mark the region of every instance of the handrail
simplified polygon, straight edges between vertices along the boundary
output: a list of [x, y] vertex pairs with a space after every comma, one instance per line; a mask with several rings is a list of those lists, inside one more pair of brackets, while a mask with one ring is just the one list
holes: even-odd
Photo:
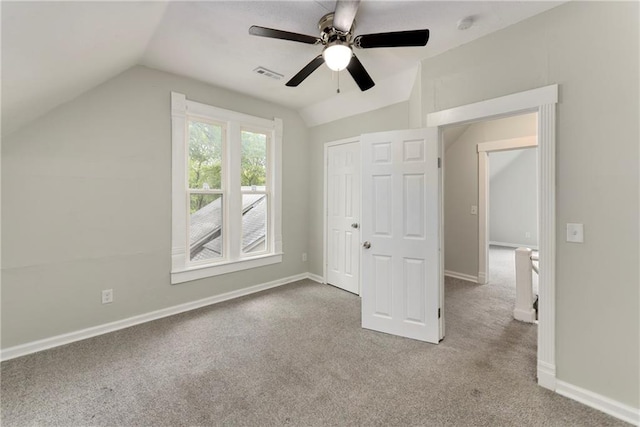
[[533, 263], [535, 262], [539, 262], [539, 257], [538, 255], [534, 255], [532, 254], [530, 258], [532, 263], [532, 268], [539, 276], [539, 267]]
[[532, 323], [536, 321], [536, 312], [533, 307], [534, 303], [533, 284], [532, 275], [534, 270], [538, 274], [538, 267], [533, 265], [534, 257], [537, 262], [539, 257], [532, 255], [531, 248], [517, 248], [515, 252], [516, 276], [516, 303], [513, 313], [516, 320]]

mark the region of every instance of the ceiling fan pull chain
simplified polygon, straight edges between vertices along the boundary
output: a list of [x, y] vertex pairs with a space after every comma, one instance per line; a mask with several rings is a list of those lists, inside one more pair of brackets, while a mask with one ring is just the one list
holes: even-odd
[[337, 77], [337, 91], [338, 95], [340, 92], [340, 82], [339, 78], [340, 74], [339, 75], [340, 71], [336, 71]]

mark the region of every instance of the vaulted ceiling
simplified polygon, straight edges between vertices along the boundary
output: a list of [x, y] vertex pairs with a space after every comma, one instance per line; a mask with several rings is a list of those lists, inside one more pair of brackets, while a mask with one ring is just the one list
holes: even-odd
[[[422, 59], [436, 55], [554, 7], [563, 2], [505, 1], [394, 1], [362, 0], [357, 14], [355, 34], [359, 34], [427, 28], [432, 32], [427, 47], [367, 49], [355, 52], [376, 83], [376, 87], [361, 93], [346, 71], [340, 73], [340, 94], [336, 93], [337, 81], [333, 72], [323, 66], [296, 88], [286, 87], [284, 83], [321, 51], [321, 47], [280, 40], [249, 36], [248, 29], [252, 24], [317, 36], [317, 23], [321, 16], [335, 9], [335, 1], [212, 1], [190, 2], [173, 1], [135, 2], [2, 2], [2, 118], [3, 134], [13, 131], [56, 106], [73, 98], [136, 64], [174, 73], [247, 94], [296, 109], [312, 125], [407, 99], [414, 81], [417, 66]], [[283, 80], [274, 80], [253, 72], [258, 65], [284, 75]], [[456, 29], [456, 22], [467, 16], [473, 16], [474, 26], [464, 31]]]

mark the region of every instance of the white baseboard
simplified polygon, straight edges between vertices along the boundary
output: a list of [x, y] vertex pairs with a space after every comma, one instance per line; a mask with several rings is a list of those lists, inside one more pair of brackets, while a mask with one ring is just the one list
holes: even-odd
[[538, 246], [536, 245], [531, 245], [523, 243], [522, 244], [503, 242], [494, 241], [490, 241], [489, 244], [492, 245], [505, 247], [516, 248], [523, 247], [527, 247], [533, 250], [538, 250]]
[[324, 278], [323, 277], [312, 273], [308, 273], [308, 278], [318, 283], [325, 284]]
[[538, 360], [537, 365], [537, 373], [538, 385], [553, 391], [557, 390], [556, 389], [556, 372], [555, 365], [550, 364], [544, 361]]
[[4, 361], [48, 349], [93, 337], [133, 326], [210, 305], [237, 298], [305, 279], [315, 280], [308, 272], [284, 278], [206, 298], [170, 307], [112, 322], [60, 335], [15, 346], [0, 350], [0, 360]]
[[488, 284], [488, 277], [487, 279], [488, 274], [486, 272], [480, 271], [478, 273], [477, 279], [477, 283], [483, 285], [484, 285]]
[[560, 380], [556, 380], [556, 392], [559, 394], [574, 400], [634, 425], [640, 425], [640, 408], [634, 408], [630, 406], [582, 388]]
[[478, 277], [462, 273], [455, 272], [453, 271], [445, 270], [443, 275], [450, 277], [467, 281], [470, 281], [474, 283], [478, 283]]

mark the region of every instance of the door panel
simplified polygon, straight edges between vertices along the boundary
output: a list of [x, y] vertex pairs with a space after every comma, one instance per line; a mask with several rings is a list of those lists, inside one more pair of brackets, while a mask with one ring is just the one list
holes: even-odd
[[415, 175], [405, 175], [403, 185], [403, 210], [404, 216], [403, 220], [404, 228], [404, 238], [424, 238], [425, 219], [424, 210], [424, 192], [425, 188], [424, 179], [424, 175], [417, 174]]
[[392, 175], [372, 175], [373, 197], [371, 201], [372, 206], [370, 208], [374, 214], [373, 221], [373, 227], [372, 232], [377, 236], [386, 236], [391, 237], [392, 229], [392, 218], [391, 205], [388, 201], [391, 199], [392, 185]]
[[439, 219], [440, 205], [440, 171], [438, 167], [439, 145], [437, 129], [406, 130], [363, 135], [361, 139], [362, 159], [362, 221], [361, 240], [370, 244], [369, 248], [362, 247], [362, 326], [366, 328], [434, 343], [438, 343], [440, 339], [440, 319], [438, 315], [441, 291]]
[[359, 293], [360, 234], [360, 146], [358, 142], [329, 146], [327, 150], [327, 187], [329, 191], [327, 198], [327, 275], [326, 279], [328, 283], [354, 293]]
[[425, 309], [424, 304], [420, 303], [424, 300], [425, 266], [425, 262], [421, 259], [414, 259], [404, 258], [403, 286], [404, 306], [403, 315], [405, 320], [414, 322], [420, 324], [424, 324], [426, 320], [425, 315]]
[[392, 286], [392, 258], [388, 256], [374, 255], [373, 258], [375, 277], [372, 278], [375, 292], [375, 308], [374, 315], [391, 318], [393, 310], [392, 309]]

